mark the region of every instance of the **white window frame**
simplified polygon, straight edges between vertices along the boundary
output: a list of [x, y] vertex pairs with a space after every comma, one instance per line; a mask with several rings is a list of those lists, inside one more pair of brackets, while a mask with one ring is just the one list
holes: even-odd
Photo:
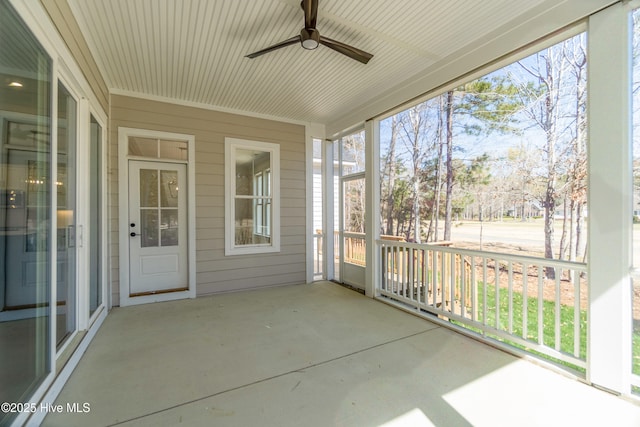
[[[280, 252], [280, 148], [279, 144], [233, 138], [225, 138], [225, 256], [255, 254]], [[266, 226], [271, 232], [271, 242], [267, 244], [235, 245], [235, 238], [236, 162], [236, 153], [238, 149], [263, 151], [270, 153], [270, 161], [269, 174], [265, 174], [263, 179], [270, 175], [271, 201], [271, 223]], [[270, 218], [262, 218], [267, 221]]]

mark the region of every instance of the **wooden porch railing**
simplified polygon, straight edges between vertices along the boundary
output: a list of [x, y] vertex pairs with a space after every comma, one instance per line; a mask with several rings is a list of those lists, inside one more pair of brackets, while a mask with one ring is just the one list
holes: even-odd
[[[360, 233], [344, 232], [344, 262], [362, 266], [366, 266], [366, 248], [365, 233]], [[339, 232], [336, 231], [334, 235], [334, 250], [335, 258], [339, 259]], [[403, 237], [399, 236], [382, 235], [380, 239], [391, 241], [396, 241], [401, 242], [405, 241]], [[321, 230], [317, 230], [316, 233], [321, 233]]]
[[[435, 302], [437, 306], [453, 309], [452, 304], [464, 303], [465, 307], [470, 308], [472, 299], [471, 272], [471, 263], [459, 254], [419, 250], [407, 247], [396, 246], [395, 249], [383, 252], [382, 266], [388, 277], [392, 280], [388, 283], [392, 292], [407, 296], [413, 292], [413, 298], [417, 298], [420, 289], [415, 286], [410, 286], [411, 283], [422, 283], [429, 284], [423, 291], [428, 292], [427, 298]], [[452, 242], [448, 241], [442, 241], [428, 244], [432, 246], [450, 247]], [[438, 277], [432, 278], [435, 273]]]

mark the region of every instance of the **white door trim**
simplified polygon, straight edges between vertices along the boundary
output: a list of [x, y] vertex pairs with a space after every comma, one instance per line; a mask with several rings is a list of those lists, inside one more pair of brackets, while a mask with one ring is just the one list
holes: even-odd
[[[195, 204], [195, 137], [191, 135], [132, 128], [118, 127], [118, 169], [119, 233], [119, 292], [120, 306], [124, 306], [196, 297], [196, 283]], [[129, 225], [128, 221], [129, 213], [129, 172], [128, 161], [132, 159], [169, 163], [174, 161], [165, 159], [155, 159], [128, 156], [128, 140], [130, 136], [187, 141], [188, 161], [176, 161], [175, 162], [187, 164], [187, 212], [188, 234], [188, 289], [184, 291], [130, 297], [129, 244]]]

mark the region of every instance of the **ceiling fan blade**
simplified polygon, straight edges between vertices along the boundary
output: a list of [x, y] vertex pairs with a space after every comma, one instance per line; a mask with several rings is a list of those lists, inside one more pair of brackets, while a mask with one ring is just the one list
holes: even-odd
[[317, 16], [318, 6], [318, 0], [301, 0], [301, 6], [304, 11], [305, 23], [305, 28], [311, 28], [315, 29], [316, 27]]
[[338, 41], [322, 36], [320, 36], [320, 44], [328, 47], [336, 51], [360, 62], [366, 65], [373, 56], [373, 55], [364, 51]]
[[252, 59], [262, 55], [281, 48], [301, 42], [300, 36], [298, 35], [291, 38], [271, 46], [261, 50], [249, 54], [245, 56]]

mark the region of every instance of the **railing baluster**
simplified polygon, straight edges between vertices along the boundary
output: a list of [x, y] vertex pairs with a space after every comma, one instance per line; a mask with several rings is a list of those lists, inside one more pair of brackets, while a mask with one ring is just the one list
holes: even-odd
[[544, 333], [543, 326], [544, 328], [543, 319], [543, 299], [544, 295], [543, 290], [543, 282], [544, 270], [541, 263], [538, 266], [538, 344], [543, 345], [544, 343]]
[[395, 274], [395, 268], [394, 255], [395, 247], [391, 246], [388, 246], [387, 255], [388, 274], [387, 279], [387, 290], [393, 291], [393, 282]]
[[500, 328], [500, 316], [501, 312], [500, 308], [501, 304], [500, 303], [500, 269], [499, 262], [498, 258], [493, 258], [494, 262], [494, 271], [495, 293], [495, 328], [499, 330]]
[[420, 283], [421, 281], [421, 273], [419, 264], [420, 254], [420, 249], [415, 248], [414, 251], [414, 258], [413, 262], [414, 266], [414, 291], [416, 304], [416, 308], [420, 307], [419, 306], [421, 295]]
[[528, 266], [525, 262], [522, 265], [522, 271], [523, 291], [522, 295], [523, 305], [523, 317], [522, 322], [523, 336], [526, 340], [528, 337]]
[[408, 248], [404, 248], [402, 252], [402, 280], [401, 284], [402, 288], [402, 296], [407, 297], [408, 277], [408, 271], [409, 265], [408, 267], [409, 258], [408, 254], [409, 250]]
[[386, 245], [382, 245], [383, 249], [384, 258], [382, 263], [383, 275], [383, 285], [382, 290], [389, 290], [389, 286], [390, 262], [390, 249], [392, 248]]
[[440, 283], [441, 305], [441, 310], [444, 311], [446, 310], [446, 296], [447, 292], [446, 285], [446, 272], [445, 261], [446, 253], [441, 253], [440, 256], [441, 260], [440, 271]]
[[421, 275], [422, 292], [421, 303], [427, 306], [428, 300], [428, 275], [427, 262], [426, 258], [427, 252], [425, 249], [421, 249], [420, 254], [421, 257], [420, 262], [422, 274]]
[[395, 278], [394, 289], [395, 293], [399, 295], [400, 293], [400, 288], [402, 269], [402, 260], [401, 258], [402, 248], [398, 247], [396, 253], [396, 273]]
[[399, 265], [400, 257], [400, 247], [394, 247], [393, 260], [394, 266], [393, 270], [394, 274], [393, 275], [392, 290], [394, 294], [398, 294], [398, 288], [400, 269]]
[[511, 335], [513, 332], [513, 264], [510, 260], [508, 263], [508, 331]]
[[488, 306], [487, 302], [488, 294], [488, 283], [487, 258], [483, 256], [483, 319], [482, 323], [486, 325], [488, 324], [487, 319]]
[[558, 268], [554, 268], [555, 274], [555, 350], [560, 351], [561, 347], [561, 287], [561, 282], [562, 270]]
[[457, 287], [456, 266], [457, 259], [456, 254], [452, 254], [450, 253], [448, 258], [449, 260], [449, 289], [450, 299], [449, 312], [455, 313], [455, 303], [456, 299], [455, 296], [455, 292]]
[[403, 258], [404, 249], [399, 247], [398, 251], [397, 268], [397, 272], [396, 281], [397, 279], [396, 287], [396, 291], [398, 295], [401, 295], [402, 290], [403, 268], [404, 261]]
[[431, 264], [431, 271], [432, 293], [432, 305], [435, 309], [437, 306], [437, 285], [438, 287], [437, 280], [437, 254], [435, 250], [430, 250]]
[[466, 317], [466, 307], [467, 301], [466, 294], [467, 290], [465, 280], [466, 282], [465, 265], [465, 259], [464, 255], [460, 255], [460, 281], [461, 287], [460, 285], [461, 290], [460, 301], [461, 312], [460, 313], [462, 317]]
[[396, 278], [397, 282], [396, 287], [396, 291], [399, 296], [402, 292], [403, 275], [404, 267], [404, 248], [399, 248], [397, 255], [398, 255], [397, 262], [397, 274]]
[[396, 281], [394, 289], [395, 289], [397, 295], [400, 295], [400, 288], [402, 285], [402, 254], [403, 250], [402, 248], [398, 248], [398, 250], [396, 254], [397, 257], [396, 262], [396, 268], [398, 269], [396, 272]]
[[574, 299], [574, 353], [573, 353], [575, 357], [580, 357], [580, 339], [581, 321], [580, 310], [581, 304], [580, 273], [573, 273]]
[[388, 289], [389, 262], [388, 246], [382, 245], [381, 250], [381, 276], [382, 281], [381, 285], [381, 289], [386, 290]]
[[409, 286], [407, 291], [409, 294], [409, 298], [413, 301], [415, 301], [416, 284], [415, 281], [415, 254], [416, 252], [414, 248], [409, 248], [409, 256], [410, 258], [408, 264], [409, 265], [408, 280]]
[[390, 249], [390, 274], [391, 272], [389, 287], [388, 291], [396, 293], [395, 292], [395, 286], [396, 266], [396, 262], [395, 260], [397, 247], [395, 246], [391, 246]]
[[472, 321], [477, 321], [477, 303], [478, 305], [477, 297], [477, 293], [476, 270], [476, 257], [471, 255], [471, 284], [472, 288], [471, 299], [472, 299], [471, 306], [471, 315]]

